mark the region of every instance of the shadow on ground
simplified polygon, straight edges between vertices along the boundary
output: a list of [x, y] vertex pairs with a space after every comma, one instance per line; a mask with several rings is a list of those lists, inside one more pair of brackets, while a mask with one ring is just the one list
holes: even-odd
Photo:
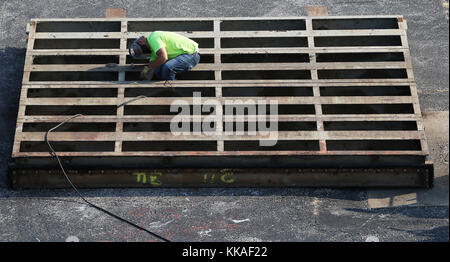
[[422, 241], [427, 242], [440, 242], [444, 240], [444, 239], [448, 239], [449, 233], [449, 227], [447, 226], [440, 226], [427, 230], [404, 230], [393, 228], [389, 228], [395, 231], [401, 232], [405, 232], [411, 234], [412, 234], [417, 237], [425, 237], [426, 239]]
[[400, 207], [394, 207], [371, 209], [365, 209], [349, 208], [345, 210], [356, 212], [359, 212], [369, 214], [374, 214], [381, 215], [379, 214], [390, 215], [401, 215], [413, 218], [427, 218], [440, 219], [444, 219], [449, 217], [449, 207], [447, 206], [404, 206]]
[[408, 233], [409, 234], [414, 235], [414, 239], [425, 239], [421, 241], [430, 242], [443, 241], [448, 240], [449, 232], [449, 226], [439, 226], [428, 229], [418, 229], [412, 230], [402, 229], [399, 227], [405, 228], [409, 228], [413, 227], [408, 219], [401, 217], [407, 217], [416, 220], [421, 219], [431, 219], [435, 221], [448, 219], [449, 215], [449, 206], [402, 206], [400, 207], [392, 207], [371, 209], [351, 208], [347, 208], [346, 210], [362, 214], [371, 215], [379, 217], [383, 217], [384, 220], [402, 220], [404, 224], [386, 228], [400, 234]]
[[19, 100], [26, 52], [25, 48], [14, 48], [8, 47], [0, 50], [0, 129], [0, 187], [5, 187], [7, 179], [7, 164], [10, 159], [16, 123]]

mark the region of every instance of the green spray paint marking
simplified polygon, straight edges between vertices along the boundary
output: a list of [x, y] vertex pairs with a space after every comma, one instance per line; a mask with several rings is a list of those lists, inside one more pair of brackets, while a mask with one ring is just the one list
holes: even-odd
[[146, 178], [146, 173], [140, 172], [136, 172], [132, 174], [135, 175], [136, 175], [138, 184], [139, 183], [139, 181], [140, 183], [142, 178], [142, 183], [145, 184], [147, 179]]
[[[232, 178], [233, 174], [230, 169], [224, 169], [219, 172], [223, 173], [220, 178], [221, 178], [221, 181], [225, 183], [233, 183], [235, 181], [233, 177]], [[225, 178], [228, 176], [230, 176], [230, 178]]]
[[150, 177], [150, 184], [154, 186], [161, 186], [162, 184], [162, 183], [158, 178], [162, 176], [163, 174], [160, 172], [153, 172], [149, 175]]
[[[153, 172], [149, 174], [142, 172], [136, 172], [132, 174], [136, 176], [136, 182], [144, 184], [148, 184], [147, 183], [148, 180], [150, 185], [155, 186], [161, 186], [162, 184], [162, 182], [158, 179], [164, 175], [160, 172]], [[146, 179], [148, 175], [149, 180]]]
[[[223, 169], [218, 172], [221, 174], [211, 173], [205, 173], [203, 176], [203, 183], [208, 184], [206, 183], [213, 184], [217, 182], [220, 182], [228, 184], [235, 182], [235, 179], [231, 176], [233, 176], [233, 172], [229, 169]], [[218, 180], [216, 180], [216, 175], [218, 178]]]

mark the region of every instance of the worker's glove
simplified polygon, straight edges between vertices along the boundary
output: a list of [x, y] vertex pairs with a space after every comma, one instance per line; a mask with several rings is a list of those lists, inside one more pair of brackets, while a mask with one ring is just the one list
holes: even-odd
[[147, 78], [147, 75], [149, 71], [149, 68], [146, 66], [144, 66], [144, 67], [140, 74], [140, 78], [143, 80]]
[[154, 71], [149, 69], [146, 65], [143, 70], [142, 70], [140, 74], [140, 78], [143, 80], [151, 80], [153, 76]]

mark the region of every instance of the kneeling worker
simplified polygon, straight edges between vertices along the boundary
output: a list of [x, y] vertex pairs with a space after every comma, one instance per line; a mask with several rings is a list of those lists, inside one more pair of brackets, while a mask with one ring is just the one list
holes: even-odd
[[183, 36], [172, 32], [158, 31], [154, 31], [146, 38], [142, 36], [136, 39], [131, 45], [129, 49], [130, 55], [134, 58], [139, 58], [145, 53], [150, 53], [150, 62], [141, 73], [141, 79], [151, 80], [154, 75], [157, 80], [175, 80], [176, 74], [190, 70], [199, 63], [200, 57], [198, 50], [198, 45], [195, 41]]

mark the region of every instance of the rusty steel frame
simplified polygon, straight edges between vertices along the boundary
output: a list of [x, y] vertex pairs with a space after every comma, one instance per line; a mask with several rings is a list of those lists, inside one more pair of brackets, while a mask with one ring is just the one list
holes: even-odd
[[[81, 188], [124, 187], [143, 188], [198, 187], [325, 187], [377, 187], [382, 188], [397, 187], [408, 187], [429, 188], [433, 186], [433, 165], [427, 165], [419, 167], [413, 167], [345, 168], [262, 168], [238, 169], [234, 168], [212, 169], [199, 168], [191, 169], [85, 169], [66, 170], [74, 184]], [[41, 170], [29, 169], [10, 169], [10, 184], [13, 189], [44, 188], [66, 188], [70, 186], [59, 169]]]
[[[203, 173], [201, 163], [196, 157], [227, 163], [229, 167], [211, 164], [217, 170], [208, 172], [216, 173], [228, 168], [236, 170], [236, 182], [233, 186], [428, 186], [434, 177], [427, 161], [428, 150], [412, 67], [406, 33], [407, 25], [402, 16], [324, 16], [269, 18], [128, 18], [122, 17], [62, 19], [32, 19], [27, 28], [27, 49], [17, 123], [10, 170], [12, 185], [18, 188], [36, 186], [58, 187], [62, 185], [58, 179], [44, 171], [57, 167], [49, 160], [47, 151], [29, 152], [20, 150], [23, 141], [43, 142], [45, 132], [23, 132], [24, 124], [62, 122], [69, 115], [39, 115], [27, 114], [27, 108], [34, 106], [88, 106], [95, 105], [116, 106], [132, 98], [125, 95], [127, 91], [137, 88], [157, 88], [166, 87], [164, 83], [156, 81], [131, 81], [126, 79], [126, 74], [139, 71], [140, 64], [131, 65], [127, 58], [127, 41], [145, 33], [128, 28], [131, 23], [170, 23], [176, 21], [198, 22], [207, 25], [209, 29], [187, 30], [177, 32], [195, 39], [210, 39], [214, 42], [212, 48], [200, 48], [201, 54], [213, 57], [213, 63], [200, 63], [193, 72], [213, 72], [213, 80], [178, 80], [172, 83], [173, 88], [211, 88], [215, 90], [213, 98], [222, 101], [226, 99], [278, 99], [280, 104], [291, 105], [304, 104], [313, 106], [314, 114], [298, 114], [278, 115], [281, 122], [310, 121], [316, 123], [316, 129], [307, 131], [280, 131], [280, 136], [286, 140], [313, 140], [318, 142], [319, 150], [306, 150], [228, 151], [223, 148], [226, 141], [259, 139], [251, 136], [194, 137], [184, 136], [183, 141], [209, 140], [218, 142], [216, 150], [204, 151], [123, 151], [123, 141], [163, 141], [179, 139], [166, 132], [125, 132], [124, 123], [168, 123], [173, 116], [167, 115], [125, 115], [124, 107], [118, 108], [114, 115], [88, 115], [70, 121], [74, 123], [115, 123], [115, 132], [54, 132], [49, 137], [51, 141], [110, 141], [114, 143], [114, 150], [94, 152], [58, 152], [67, 162], [68, 168], [91, 169], [95, 176], [87, 176], [72, 172], [74, 178], [82, 187], [113, 186], [138, 186], [129, 181], [129, 175], [140, 161], [151, 164], [137, 167], [148, 169], [163, 167], [163, 174], [176, 172], [176, 177], [161, 186], [227, 186], [215, 183], [207, 185], [200, 183], [197, 176]], [[378, 150], [329, 150], [326, 142], [331, 140], [381, 140], [418, 140], [421, 149], [407, 150], [402, 149]], [[372, 121], [414, 121], [418, 130], [361, 130], [347, 131], [325, 130], [324, 125], [328, 121]], [[304, 87], [312, 91], [311, 96], [273, 97], [229, 97], [223, 95], [224, 88], [237, 87], [275, 87], [279, 88]], [[401, 39], [401, 44], [394, 46], [343, 46], [327, 47], [315, 46], [317, 37], [345, 37], [349, 36], [365, 37], [394, 36]], [[312, 29], [315, 19], [326, 20], [395, 19], [397, 28], [321, 30]], [[226, 48], [221, 45], [223, 39], [250, 39], [257, 37], [303, 37], [308, 46], [286, 47], [266, 47]], [[50, 41], [61, 39], [93, 39], [118, 40], [119, 46], [115, 49], [35, 49], [35, 42], [43, 40]], [[321, 96], [321, 87], [337, 88], [342, 87], [406, 87], [410, 94], [405, 96]], [[332, 105], [411, 105], [412, 112], [406, 113], [368, 114], [327, 114], [323, 112], [323, 104]], [[309, 62], [293, 63], [222, 63], [222, 56], [228, 54], [297, 54], [308, 54]], [[61, 32], [53, 31], [43, 32], [36, 29], [40, 23], [72, 23], [76, 22], [117, 22], [121, 27], [114, 32]], [[117, 81], [34, 81], [30, 74], [41, 72], [108, 72], [117, 74]], [[378, 53], [399, 52], [405, 60], [394, 62], [317, 62], [318, 54], [360, 53]], [[250, 71], [255, 69], [270, 72], [277, 69], [294, 71], [303, 70], [310, 72], [310, 79], [222, 79], [224, 71]], [[118, 63], [114, 66], [103, 64], [34, 64], [34, 58], [41, 56], [78, 56], [83, 55], [118, 56]], [[402, 78], [347, 78], [325, 79], [320, 77], [320, 73], [326, 70], [405, 70], [406, 76]], [[60, 90], [82, 88], [93, 90], [103, 88], [118, 90], [116, 97], [29, 97], [28, 90]], [[300, 30], [270, 30], [230, 31], [222, 30], [221, 24], [235, 22], [265, 24], [287, 21], [304, 23], [305, 28]], [[379, 167], [414, 168], [422, 170], [418, 172], [405, 172], [412, 180], [399, 179], [396, 183], [394, 173], [386, 171], [386, 177], [377, 181], [364, 175], [364, 167], [372, 169]], [[169, 105], [177, 97], [152, 97], [132, 102], [132, 106]], [[101, 158], [102, 163], [116, 158], [121, 159], [126, 170], [114, 167], [114, 172], [105, 168], [98, 171], [92, 163]], [[321, 185], [320, 175], [315, 170], [314, 177], [307, 178], [308, 171], [296, 172], [295, 168], [305, 169], [309, 166], [316, 168], [324, 167], [324, 173], [338, 175], [333, 178], [325, 174]], [[312, 8], [310, 14], [326, 14], [326, 9]], [[108, 181], [111, 177], [103, 174], [124, 174], [124, 180], [115, 175], [114, 181]], [[239, 168], [245, 166], [254, 168], [252, 172], [243, 172]], [[348, 177], [347, 169], [360, 168], [353, 175]], [[249, 162], [244, 164], [232, 157], [242, 158]], [[193, 97], [180, 97], [191, 103]], [[216, 128], [223, 128], [223, 123], [216, 122]], [[173, 168], [159, 163], [174, 163]], [[186, 177], [182, 176], [179, 170], [186, 172]], [[342, 182], [333, 179], [342, 176]], [[185, 158], [180, 163], [176, 158]], [[267, 183], [268, 179], [277, 183]], [[174, 171], [176, 166], [182, 169]]]

